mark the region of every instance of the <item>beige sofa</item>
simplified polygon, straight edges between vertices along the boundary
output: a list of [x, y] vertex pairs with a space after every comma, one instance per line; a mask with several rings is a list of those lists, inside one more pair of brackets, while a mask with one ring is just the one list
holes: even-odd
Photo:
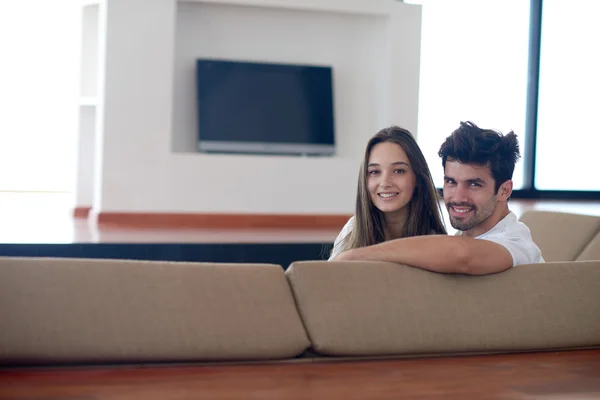
[[297, 261], [285, 271], [281, 266], [264, 264], [223, 264], [105, 260], [23, 258], [0, 258], [0, 366], [95, 363], [216, 362], [257, 362], [339, 357], [405, 357], [530, 351], [600, 347], [600, 217], [530, 211], [522, 218], [530, 227], [548, 263], [521, 266], [500, 274], [485, 276], [442, 275], [391, 263]]
[[600, 217], [594, 216], [544, 211], [530, 211], [523, 214], [520, 220], [530, 228], [534, 241], [538, 244], [546, 261], [575, 261], [600, 260]]

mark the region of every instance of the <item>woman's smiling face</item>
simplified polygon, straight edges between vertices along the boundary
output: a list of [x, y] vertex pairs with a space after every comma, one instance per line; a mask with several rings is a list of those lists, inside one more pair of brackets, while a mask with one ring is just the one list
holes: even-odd
[[369, 156], [367, 168], [367, 185], [371, 201], [378, 209], [384, 213], [392, 213], [400, 211], [410, 203], [416, 184], [416, 177], [406, 153], [400, 145], [389, 142], [384, 142], [374, 145]]

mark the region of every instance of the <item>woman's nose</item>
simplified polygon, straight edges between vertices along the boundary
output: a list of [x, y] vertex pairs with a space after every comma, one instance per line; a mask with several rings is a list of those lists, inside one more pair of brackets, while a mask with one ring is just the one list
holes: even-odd
[[391, 185], [390, 174], [386, 172], [383, 172], [381, 175], [380, 187], [384, 188], [392, 186]]

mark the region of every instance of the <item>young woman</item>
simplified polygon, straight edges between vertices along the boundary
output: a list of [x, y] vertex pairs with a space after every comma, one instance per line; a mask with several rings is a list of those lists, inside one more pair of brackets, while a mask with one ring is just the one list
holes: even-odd
[[349, 249], [368, 246], [389, 240], [413, 236], [435, 234], [447, 234], [442, 218], [438, 195], [425, 159], [410, 131], [394, 126], [382, 130], [369, 140], [359, 174], [355, 214], [346, 224], [336, 239], [329, 260], [334, 260], [337, 255]]

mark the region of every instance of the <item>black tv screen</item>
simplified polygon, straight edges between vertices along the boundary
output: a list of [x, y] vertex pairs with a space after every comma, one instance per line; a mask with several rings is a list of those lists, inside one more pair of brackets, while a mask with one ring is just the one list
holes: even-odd
[[335, 153], [332, 73], [332, 68], [327, 66], [294, 65], [207, 59], [198, 59], [196, 67], [198, 126], [198, 150], [206, 152], [329, 155]]

